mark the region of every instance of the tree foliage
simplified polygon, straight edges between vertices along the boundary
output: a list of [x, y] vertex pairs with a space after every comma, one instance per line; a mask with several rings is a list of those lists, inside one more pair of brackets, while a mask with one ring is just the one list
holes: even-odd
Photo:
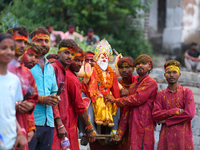
[[65, 32], [67, 31], [67, 26], [72, 23], [79, 27], [80, 31], [86, 31], [90, 27], [94, 29], [96, 34], [100, 36], [101, 39], [106, 38], [109, 42], [113, 48], [120, 52], [125, 56], [129, 55], [130, 56], [135, 57], [142, 53], [151, 54], [151, 47], [147, 40], [143, 40], [143, 31], [140, 22], [137, 18], [141, 17], [138, 12], [144, 11], [149, 8], [150, 0], [142, 4], [142, 0], [12, 0], [10, 4], [1, 12], [1, 25], [0, 30], [3, 31], [7, 28], [11, 27], [15, 25], [25, 25], [30, 33], [34, 28], [41, 26], [45, 26], [49, 24], [53, 26], [55, 30], [61, 30]]

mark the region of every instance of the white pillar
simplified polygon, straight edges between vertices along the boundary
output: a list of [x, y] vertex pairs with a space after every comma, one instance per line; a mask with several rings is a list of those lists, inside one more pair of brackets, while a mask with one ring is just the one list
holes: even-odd
[[192, 42], [197, 42], [200, 40], [199, 31], [199, 20], [200, 22], [199, 11], [200, 7], [199, 6], [199, 2], [200, 0], [169, 0], [167, 1], [166, 16], [166, 28], [164, 29], [163, 36], [163, 48], [164, 52], [171, 53], [173, 53], [174, 48], [175, 49], [181, 49], [181, 45], [184, 44], [188, 44]]

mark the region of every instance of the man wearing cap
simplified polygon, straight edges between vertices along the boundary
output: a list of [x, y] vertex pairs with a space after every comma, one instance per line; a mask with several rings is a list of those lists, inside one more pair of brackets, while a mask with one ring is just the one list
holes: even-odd
[[113, 140], [118, 141], [120, 141], [125, 132], [128, 127], [129, 129], [129, 135], [128, 144], [130, 145], [130, 149], [132, 150], [139, 149], [154, 150], [154, 133], [155, 123], [153, 120], [152, 115], [153, 103], [155, 99], [157, 93], [158, 87], [156, 81], [148, 75], [153, 68], [153, 62], [151, 58], [147, 55], [143, 54], [139, 56], [135, 59], [134, 66], [135, 67], [139, 76], [137, 79], [137, 81], [132, 84], [131, 85], [129, 89], [129, 95], [126, 97], [124, 97], [116, 99], [110, 95], [108, 94], [106, 97], [107, 100], [113, 103], [117, 103], [117, 106], [125, 107], [119, 125], [117, 134]]
[[164, 66], [165, 70], [165, 77], [168, 83], [168, 87], [158, 92], [154, 105], [153, 112], [152, 111], [153, 118], [157, 123], [162, 124], [162, 127], [160, 133], [158, 146], [158, 150], [169, 150], [167, 149], [174, 150], [194, 150], [193, 139], [192, 140], [193, 135], [192, 132], [191, 121], [195, 114], [195, 105], [194, 96], [192, 90], [188, 88], [181, 86], [178, 84], [178, 80], [181, 75], [180, 70], [180, 64], [178, 61], [174, 60], [170, 60], [166, 62]]

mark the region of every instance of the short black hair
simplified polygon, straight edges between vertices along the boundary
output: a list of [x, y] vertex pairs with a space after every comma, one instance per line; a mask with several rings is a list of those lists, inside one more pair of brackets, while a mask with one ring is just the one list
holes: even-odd
[[91, 28], [89, 28], [87, 32], [93, 32], [95, 31]]
[[68, 30], [69, 29], [73, 27], [76, 27], [72, 24], [69, 24], [68, 26]]
[[193, 46], [197, 46], [197, 43], [193, 42], [189, 45], [192, 47]]
[[74, 49], [75, 53], [77, 50], [78, 46], [76, 42], [74, 40], [70, 39], [62, 39], [64, 40], [60, 41], [59, 45], [59, 49], [63, 47], [66, 47]]
[[4, 40], [4, 39], [8, 39], [8, 38], [13, 40], [14, 42], [14, 39], [13, 39], [11, 34], [5, 33], [0, 33], [0, 42]]
[[126, 57], [120, 58], [118, 62], [117, 63], [118, 68], [120, 68], [124, 62], [128, 63], [129, 66], [133, 67], [134, 59], [133, 58], [129, 56], [130, 57]]
[[87, 51], [86, 50], [85, 55], [90, 54], [96, 55], [95, 54], [95, 53], [91, 51]]
[[39, 27], [35, 29], [30, 33], [31, 40], [35, 35], [40, 34], [47, 34], [49, 36], [50, 35], [47, 29], [43, 27]]
[[78, 47], [77, 48], [77, 52], [75, 53], [81, 53], [81, 56], [84, 57], [85, 57], [85, 53], [82, 48]]
[[27, 45], [26, 50], [31, 47], [32, 50], [33, 48], [33, 50], [37, 55], [41, 55], [43, 50], [42, 51], [42, 47], [40, 47], [37, 43], [33, 42], [31, 42], [29, 43], [28, 41]]
[[179, 62], [176, 60], [171, 60], [167, 61], [164, 65], [164, 68], [165, 70], [167, 66], [174, 65], [178, 67], [180, 70], [180, 62]]
[[18, 26], [20, 27], [15, 27], [8, 29], [6, 33], [8, 33], [12, 35], [13, 35], [15, 31], [18, 31], [18, 35], [19, 34], [23, 36], [28, 36], [28, 32], [24, 26]]
[[58, 55], [56, 54], [50, 54], [45, 58], [49, 59], [54, 58], [54, 59], [58, 59]]
[[50, 25], [48, 25], [47, 24], [46, 29], [48, 29], [53, 26]]

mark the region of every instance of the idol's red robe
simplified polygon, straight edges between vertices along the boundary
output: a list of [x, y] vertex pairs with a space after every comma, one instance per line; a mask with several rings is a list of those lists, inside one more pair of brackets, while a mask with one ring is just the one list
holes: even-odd
[[[57, 84], [58, 88], [61, 82], [62, 82], [66, 83], [65, 84], [63, 87], [63, 90], [61, 94], [60, 93], [60, 98], [61, 100], [57, 105], [53, 107], [53, 111], [54, 119], [59, 118], [61, 119], [63, 124], [67, 131], [68, 137], [69, 138], [68, 130], [69, 128], [69, 118], [70, 118], [68, 110], [68, 104], [69, 106], [68, 97], [67, 87], [66, 85], [65, 87], [67, 81], [66, 76], [66, 71], [62, 64], [57, 60], [55, 60], [55, 62], [51, 64], [54, 67], [55, 73]], [[55, 125], [54, 132], [52, 148], [50, 149], [55, 150], [61, 150], [61, 140], [58, 136], [57, 128]]]
[[70, 149], [73, 150], [79, 150], [78, 135], [77, 126], [78, 120], [78, 116], [82, 114], [87, 110], [85, 106], [85, 103], [82, 98], [81, 93], [81, 84], [78, 78], [74, 72], [69, 69], [71, 68], [67, 68], [66, 75], [67, 82], [68, 100], [68, 107], [67, 111], [69, 118], [67, 130], [68, 134], [67, 132], [70, 142]]
[[[127, 128], [125, 132], [123, 138], [122, 136], [122, 140], [119, 144], [118, 142], [117, 149], [120, 150], [128, 150], [130, 147], [128, 140], [129, 134], [129, 129]], [[126, 85], [123, 81], [123, 80], [122, 78], [119, 82], [123, 87], [124, 89], [129, 90], [130, 86], [131, 85]], [[132, 83], [137, 81], [138, 76], [136, 76], [132, 75]], [[123, 107], [120, 109], [121, 113], [123, 112], [123, 108], [125, 107]]]
[[[115, 150], [117, 146], [115, 145], [102, 145], [96, 140], [95, 142], [89, 143], [90, 145], [90, 149], [93, 150]], [[115, 74], [114, 76], [113, 85], [114, 85], [111, 89], [112, 93], [114, 93], [113, 95], [117, 97], [115, 98], [119, 98], [120, 96], [119, 89], [117, 81], [117, 78]], [[84, 84], [83, 80], [81, 83], [82, 87], [82, 92], [86, 94], [86, 96], [90, 98], [90, 94], [88, 90], [89, 86], [85, 84]], [[97, 75], [96, 70], [95, 72], [91, 79], [89, 80], [92, 81], [96, 81], [97, 79]], [[87, 102], [85, 103], [86, 104], [87, 104]], [[86, 98], [85, 100], [87, 100]], [[89, 105], [87, 105], [85, 105], [87, 106]]]
[[[89, 95], [92, 101], [93, 102], [97, 100], [98, 96], [98, 88], [101, 91], [100, 85], [98, 85], [98, 74], [95, 68], [93, 68], [93, 72], [90, 78], [89, 85], [87, 89], [88, 93], [85, 94], [88, 95]], [[119, 98], [120, 97], [120, 93], [118, 83], [116, 74], [114, 72], [113, 83], [113, 84], [111, 88], [109, 89], [103, 89], [107, 92], [102, 92], [102, 93], [104, 97], [106, 93], [110, 93], [111, 90], [112, 94], [115, 98]], [[108, 145], [102, 146], [97, 140], [94, 142], [90, 143], [90, 146], [91, 150], [112, 150], [116, 149], [116, 146], [118, 145]]]
[[[166, 124], [162, 124], [159, 140], [158, 146], [158, 150], [194, 150], [193, 140], [192, 139], [193, 135], [192, 132], [191, 121], [195, 114], [195, 103], [193, 93], [191, 89], [185, 87], [179, 86], [178, 86], [176, 91], [174, 92], [171, 91], [167, 88], [158, 92], [158, 94], [154, 104], [153, 113], [152, 111], [153, 117], [153, 119], [157, 122], [159, 122], [163, 120], [166, 120]], [[180, 114], [180, 109], [181, 109], [185, 110]]]
[[[34, 77], [33, 76], [30, 70], [22, 65], [23, 64], [18, 63], [16, 60], [12, 60], [11, 63], [8, 64], [8, 70], [19, 77], [21, 83], [23, 96], [28, 95], [26, 101], [31, 102], [34, 104], [34, 108], [38, 102], [38, 92]], [[25, 128], [25, 129], [28, 133], [28, 115], [32, 114], [34, 110], [34, 109], [32, 111], [25, 113], [21, 113], [20, 111], [16, 111], [16, 117], [18, 122], [21, 127], [21, 128]], [[24, 150], [28, 150], [28, 144], [22, 149]], [[30, 94], [27, 94], [28, 93]]]
[[148, 75], [146, 75], [142, 80], [135, 82], [130, 86], [129, 91], [129, 96], [120, 98], [116, 100], [118, 101], [115, 103], [119, 106], [126, 107], [123, 111], [118, 130], [118, 134], [123, 136], [127, 128], [129, 128], [129, 138], [128, 140], [130, 147], [129, 149], [134, 150], [141, 150], [139, 149], [148, 150], [154, 150], [154, 134], [155, 122], [153, 121], [152, 114], [153, 104], [157, 93], [158, 87], [156, 81]]

